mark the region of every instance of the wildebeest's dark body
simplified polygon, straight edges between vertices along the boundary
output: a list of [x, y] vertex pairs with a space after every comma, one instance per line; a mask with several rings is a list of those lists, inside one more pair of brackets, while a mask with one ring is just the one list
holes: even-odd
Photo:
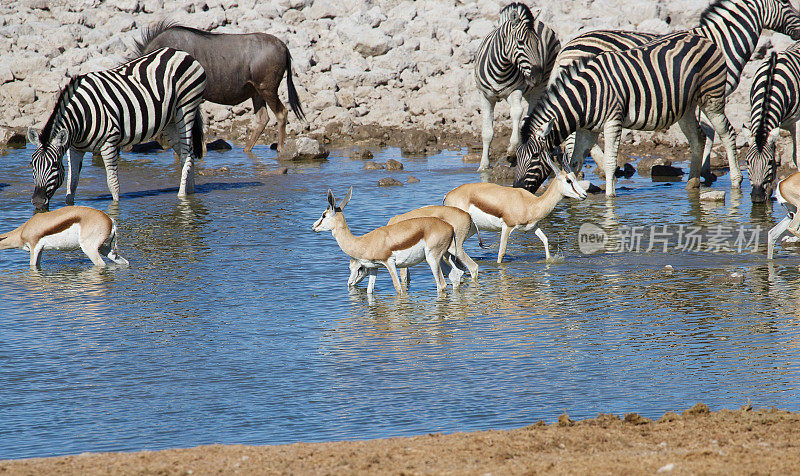
[[235, 34], [217, 34], [164, 22], [160, 22], [146, 30], [143, 39], [136, 44], [141, 55], [162, 47], [169, 47], [184, 51], [193, 56], [204, 67], [207, 77], [207, 85], [204, 99], [218, 104], [235, 105], [248, 99], [252, 100], [258, 122], [246, 144], [245, 151], [250, 151], [268, 123], [268, 116], [265, 105], [269, 106], [278, 120], [278, 151], [283, 149], [288, 111], [278, 98], [278, 88], [286, 71], [289, 104], [299, 119], [305, 118], [292, 80], [291, 58], [288, 48], [280, 39], [265, 33]]

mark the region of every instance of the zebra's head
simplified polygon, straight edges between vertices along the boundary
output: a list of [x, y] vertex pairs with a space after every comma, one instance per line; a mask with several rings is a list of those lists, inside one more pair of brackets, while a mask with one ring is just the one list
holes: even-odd
[[560, 148], [551, 146], [548, 136], [552, 129], [554, 121], [552, 119], [535, 130], [531, 130], [530, 117], [526, 117], [521, 129], [522, 131], [520, 144], [517, 148], [515, 157], [511, 159], [511, 165], [515, 167], [514, 187], [524, 188], [531, 192], [535, 193], [551, 172], [551, 168], [548, 164], [553, 163], [554, 155], [558, 162], [564, 162]]
[[763, 0], [766, 4], [765, 27], [774, 31], [788, 35], [795, 41], [800, 40], [800, 14], [792, 5], [789, 0]]
[[530, 28], [534, 28], [535, 16], [526, 4], [519, 2], [512, 2], [501, 9], [499, 19], [499, 24], [515, 19], [519, 19], [528, 24]]
[[508, 55], [512, 62], [524, 76], [526, 83], [532, 86], [539, 84], [543, 81], [543, 61], [538, 44], [540, 40], [539, 36], [533, 29], [529, 27], [528, 23], [517, 16], [512, 16], [510, 20], [503, 25], [507, 26], [508, 39], [507, 46], [510, 51], [507, 51]]
[[49, 211], [49, 202], [56, 190], [60, 187], [64, 180], [65, 172], [62, 159], [67, 150], [69, 139], [69, 134], [67, 130], [62, 128], [55, 132], [51, 131], [48, 137], [42, 137], [34, 128], [29, 128], [27, 135], [28, 141], [36, 147], [31, 158], [34, 182], [34, 192], [31, 200], [37, 212]]
[[752, 203], [764, 203], [772, 194], [776, 174], [775, 143], [779, 135], [779, 129], [776, 128], [764, 137], [759, 138], [752, 134], [749, 135], [751, 144], [746, 156], [750, 180], [752, 185], [751, 196]]

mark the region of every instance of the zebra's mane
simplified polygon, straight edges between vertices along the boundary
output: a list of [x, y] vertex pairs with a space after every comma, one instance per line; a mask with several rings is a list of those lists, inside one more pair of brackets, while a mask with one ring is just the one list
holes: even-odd
[[500, 9], [500, 22], [512, 20], [516, 18], [521, 20], [528, 24], [532, 28], [534, 27], [535, 17], [530, 9], [526, 4], [519, 2], [513, 2]]
[[707, 26], [709, 19], [711, 15], [722, 9], [725, 9], [736, 3], [738, 3], [733, 0], [715, 0], [706, 7], [700, 15], [699, 26]]
[[755, 131], [753, 131], [755, 138], [755, 144], [758, 150], [763, 150], [767, 140], [768, 134], [771, 131], [766, 130], [766, 117], [769, 107], [769, 97], [772, 89], [774, 78], [774, 72], [777, 62], [777, 54], [774, 50], [770, 55], [766, 73], [766, 82], [761, 106], [760, 121]]
[[68, 102], [70, 101], [73, 94], [84, 76], [77, 76], [71, 78], [68, 84], [62, 89], [56, 102], [55, 106], [40, 135], [40, 143], [44, 144], [49, 142], [57, 119], [63, 112]]
[[187, 31], [205, 37], [216, 35], [213, 33], [186, 26], [180, 25], [171, 20], [166, 19], [162, 19], [145, 28], [142, 38], [134, 41], [135, 49], [137, 57], [144, 55], [147, 47], [155, 38], [169, 29], [173, 29]]
[[552, 80], [546, 90], [540, 97], [530, 114], [525, 117], [522, 123], [520, 134], [521, 142], [526, 143], [533, 133], [533, 120], [543, 117], [548, 109], [553, 103], [555, 98], [559, 96], [564, 87], [573, 81], [576, 76], [585, 68], [592, 58], [588, 57], [584, 57], [576, 60], [566, 67], [560, 69], [557, 76]]

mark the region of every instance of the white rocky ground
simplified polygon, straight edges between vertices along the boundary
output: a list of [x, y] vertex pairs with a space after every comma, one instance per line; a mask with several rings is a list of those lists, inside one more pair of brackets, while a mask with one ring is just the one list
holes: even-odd
[[[312, 132], [323, 130], [328, 123], [342, 123], [345, 135], [354, 125], [367, 124], [396, 128], [407, 127], [474, 133], [477, 142], [480, 132], [479, 102], [473, 79], [473, 57], [482, 39], [491, 31], [506, 0], [457, 1], [449, 0], [182, 0], [2, 0], [0, 10], [0, 128], [15, 129], [44, 125], [55, 100], [55, 95], [71, 75], [108, 68], [120, 63], [131, 52], [133, 39], [140, 37], [142, 28], [163, 17], [183, 24], [219, 33], [268, 32], [287, 42], [294, 59], [295, 82]], [[541, 9], [541, 18], [556, 31], [563, 44], [581, 32], [602, 27], [664, 32], [695, 26], [708, 0], [570, 0], [558, 2], [528, 2], [535, 10]], [[767, 32], [737, 91], [730, 99], [727, 111], [737, 131], [749, 118], [749, 91], [752, 75], [766, 50], [785, 48], [792, 41], [786, 36]], [[204, 104], [211, 131], [248, 124], [250, 120], [250, 103], [232, 107]], [[685, 141], [675, 126], [659, 140], [669, 143]], [[508, 125], [508, 106], [501, 102], [496, 111], [500, 123]], [[304, 125], [290, 115], [289, 134], [300, 132]], [[625, 140], [651, 139], [652, 134], [628, 133]], [[281, 85], [281, 96], [286, 103], [286, 86]], [[244, 136], [231, 138], [240, 143]]]

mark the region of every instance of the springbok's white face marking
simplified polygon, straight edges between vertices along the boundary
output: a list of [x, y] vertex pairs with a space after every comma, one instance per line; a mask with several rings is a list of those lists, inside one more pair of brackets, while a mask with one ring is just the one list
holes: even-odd
[[564, 196], [580, 200], [584, 200], [587, 196], [587, 192], [582, 188], [573, 172], [571, 171], [565, 173], [559, 173], [558, 178], [562, 183], [562, 188]]

